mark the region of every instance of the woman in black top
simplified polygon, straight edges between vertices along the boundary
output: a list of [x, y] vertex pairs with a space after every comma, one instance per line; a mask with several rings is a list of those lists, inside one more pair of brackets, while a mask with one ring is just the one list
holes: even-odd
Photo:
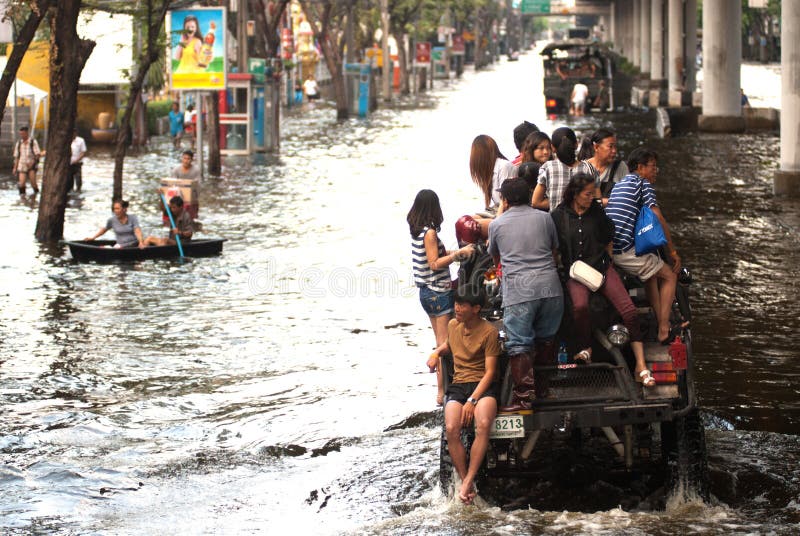
[[[646, 367], [643, 346], [636, 310], [621, 279], [611, 263], [611, 247], [614, 231], [614, 224], [606, 215], [599, 200], [595, 199], [596, 185], [593, 177], [584, 173], [577, 173], [570, 181], [566, 189], [563, 201], [552, 214], [558, 233], [560, 254], [563, 266], [567, 269], [576, 261], [581, 260], [605, 275], [604, 284], [596, 291], [603, 294], [620, 314], [631, 337], [631, 346], [636, 359], [635, 378], [649, 388], [656, 385], [651, 373]], [[573, 358], [577, 362], [591, 362], [591, 330], [588, 303], [591, 290], [580, 282], [570, 278], [566, 284], [573, 306], [573, 318], [579, 345], [583, 349]]]

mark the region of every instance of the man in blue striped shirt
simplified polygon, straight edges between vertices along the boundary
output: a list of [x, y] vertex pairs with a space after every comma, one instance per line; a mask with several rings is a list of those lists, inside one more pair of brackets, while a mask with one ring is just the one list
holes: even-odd
[[[631, 172], [615, 185], [609, 198], [605, 213], [614, 221], [615, 229], [613, 244], [613, 263], [624, 272], [638, 277], [644, 282], [648, 298], [658, 320], [658, 341], [664, 343], [669, 341], [670, 327], [669, 318], [681, 262], [673, 243], [667, 223], [658, 206], [655, 192], [652, 186], [656, 179], [658, 171], [656, 152], [640, 146], [630, 154], [627, 164]], [[636, 256], [634, 244], [634, 229], [642, 205], [648, 206], [658, 217], [667, 239], [667, 249], [672, 261], [670, 268], [658, 255], [653, 253]]]

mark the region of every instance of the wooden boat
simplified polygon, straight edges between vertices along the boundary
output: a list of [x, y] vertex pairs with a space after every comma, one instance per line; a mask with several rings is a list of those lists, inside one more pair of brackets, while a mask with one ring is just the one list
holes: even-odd
[[[114, 240], [99, 240], [89, 241], [81, 240], [79, 241], [62, 241], [61, 243], [69, 246], [70, 252], [75, 260], [82, 262], [87, 261], [109, 262], [128, 261], [134, 261], [150, 259], [175, 258], [179, 257], [179, 252], [177, 246], [149, 246], [142, 249], [135, 247], [117, 248]], [[219, 255], [222, 251], [224, 239], [196, 239], [182, 242], [184, 257], [205, 257]]]

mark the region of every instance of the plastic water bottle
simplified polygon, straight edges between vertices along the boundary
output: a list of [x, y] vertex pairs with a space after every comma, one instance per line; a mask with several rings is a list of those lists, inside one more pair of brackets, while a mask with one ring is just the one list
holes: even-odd
[[559, 365], [566, 365], [568, 362], [568, 355], [567, 351], [566, 344], [562, 341], [559, 347], [559, 350], [557, 356], [557, 360]]
[[[566, 365], [568, 362], [568, 355], [566, 345], [563, 341], [560, 344], [557, 356], [557, 361], [559, 366]], [[566, 377], [566, 372], [563, 370], [559, 370], [555, 377], [562, 379]]]

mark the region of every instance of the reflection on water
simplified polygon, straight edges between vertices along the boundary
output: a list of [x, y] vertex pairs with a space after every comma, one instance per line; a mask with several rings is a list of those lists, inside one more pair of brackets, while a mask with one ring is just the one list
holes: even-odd
[[[771, 196], [771, 174], [779, 155], [776, 135], [692, 135], [670, 141], [654, 140], [653, 117], [645, 114], [593, 116], [571, 121], [578, 132], [609, 124], [619, 131], [623, 152], [646, 140], [661, 154], [658, 195], [684, 261], [694, 270], [695, 344], [698, 356], [698, 390], [710, 424], [709, 445], [717, 504], [679, 504], [664, 512], [602, 510], [595, 513], [461, 508], [438, 491], [438, 415], [433, 411], [434, 379], [424, 371], [424, 357], [434, 342], [411, 283], [405, 215], [417, 190], [429, 186], [440, 194], [446, 219], [442, 234], [449, 247], [454, 244], [453, 221], [478, 207], [481, 195], [468, 177], [468, 149], [475, 134], [495, 136], [506, 155], [514, 154], [510, 130], [524, 118], [551, 132], [557, 123], [543, 117], [536, 58], [530, 55], [445, 87], [419, 101], [408, 98], [366, 120], [334, 121], [331, 107], [321, 104], [286, 114], [281, 155], [226, 160], [223, 176], [202, 181], [200, 216], [207, 235], [227, 237], [223, 256], [186, 262], [149, 261], [128, 265], [76, 264], [63, 249], [49, 250], [32, 241], [36, 201], [18, 199], [12, 179], [0, 181], [0, 225], [10, 231], [0, 263], [0, 521], [4, 531], [152, 533], [174, 528], [181, 532], [258, 532], [267, 527], [293, 528], [297, 533], [434, 534], [542, 532], [628, 534], [790, 532], [798, 524], [798, 441], [793, 434], [800, 419], [796, 387], [799, 307], [795, 273], [800, 204]], [[84, 192], [69, 197], [65, 237], [80, 238], [93, 232], [108, 219], [113, 163], [110, 154], [93, 146], [84, 171]], [[155, 139], [152, 152], [127, 159], [124, 191], [147, 234], [161, 233], [156, 190], [161, 177], [178, 159], [167, 140]]]

